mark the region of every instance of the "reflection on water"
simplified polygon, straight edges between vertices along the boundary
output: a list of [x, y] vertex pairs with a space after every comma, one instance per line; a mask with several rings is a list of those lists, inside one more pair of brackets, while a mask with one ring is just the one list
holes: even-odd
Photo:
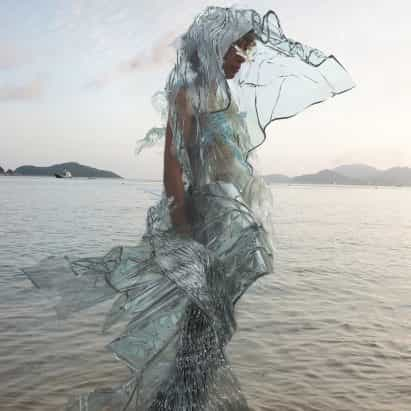
[[[378, 190], [368, 187], [294, 186], [272, 186], [275, 198], [276, 274], [260, 279], [242, 300], [238, 308], [239, 330], [230, 346], [230, 354], [246, 395], [255, 410], [386, 410], [408, 410], [411, 399], [409, 384], [411, 376], [411, 306], [409, 297], [411, 289], [411, 190], [406, 188], [382, 188]], [[33, 289], [17, 269], [52, 254], [89, 255], [105, 253], [112, 245], [136, 243], [142, 233], [146, 208], [156, 200], [161, 185], [127, 180], [81, 180], [62, 181], [46, 178], [0, 178], [0, 379], [1, 409], [16, 411], [44, 411], [62, 409], [67, 397], [99, 387], [112, 385], [126, 376], [126, 370], [103, 348], [122, 329], [116, 328], [109, 336], [99, 333], [109, 302], [63, 322], [57, 321], [53, 309], [55, 297]]]

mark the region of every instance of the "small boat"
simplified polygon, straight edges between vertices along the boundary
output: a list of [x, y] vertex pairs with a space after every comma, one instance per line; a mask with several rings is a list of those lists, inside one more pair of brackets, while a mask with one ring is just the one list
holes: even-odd
[[65, 170], [64, 168], [63, 173], [56, 173], [54, 174], [56, 178], [72, 178], [72, 174], [66, 169]]

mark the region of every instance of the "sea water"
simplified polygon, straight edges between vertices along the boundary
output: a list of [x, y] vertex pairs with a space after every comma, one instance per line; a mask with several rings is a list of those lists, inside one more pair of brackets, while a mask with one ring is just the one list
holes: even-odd
[[[341, 411], [345, 410], [410, 411], [411, 404], [411, 187], [373, 187], [272, 185], [275, 200], [274, 215], [275, 273], [259, 280], [238, 304], [238, 330], [227, 351], [251, 406], [256, 410], [291, 411]], [[125, 367], [111, 356], [104, 347], [121, 329], [105, 336], [101, 332], [101, 325], [110, 301], [63, 321], [57, 321], [54, 309], [55, 297], [34, 289], [18, 269], [51, 255], [87, 256], [103, 254], [115, 245], [134, 245], [143, 233], [146, 209], [160, 196], [161, 183], [129, 180], [32, 178], [28, 177], [0, 177], [0, 409], [10, 411], [49, 411], [62, 409], [67, 397], [102, 387], [114, 385], [126, 377]]]

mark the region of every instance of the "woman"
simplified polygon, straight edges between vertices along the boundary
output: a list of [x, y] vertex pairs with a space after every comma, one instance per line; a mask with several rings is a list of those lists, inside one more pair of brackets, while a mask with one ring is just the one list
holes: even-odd
[[264, 142], [266, 128], [273, 120], [293, 116], [306, 107], [353, 88], [350, 77], [336, 59], [285, 37], [274, 11], [261, 16], [256, 11], [213, 7], [200, 14], [179, 41], [176, 64], [169, 76], [164, 101], [158, 93], [154, 101], [168, 117], [166, 128], [153, 128], [139, 144], [138, 151], [165, 136], [164, 167], [164, 194], [161, 201], [148, 210], [146, 232], [136, 247], [116, 247], [103, 257], [72, 260], [52, 258], [24, 270], [36, 286], [57, 289], [63, 298], [57, 310], [63, 316], [118, 295], [104, 325], [104, 330], [121, 320], [129, 320], [125, 333], [108, 346], [130, 369], [130, 381], [113, 389], [86, 394], [68, 406], [68, 410], [147, 410], [154, 411], [177, 410], [249, 410], [225, 354], [225, 349], [236, 328], [234, 306], [245, 291], [258, 277], [271, 272], [273, 255], [270, 239], [270, 213], [272, 206], [270, 192], [251, 166], [252, 151]]

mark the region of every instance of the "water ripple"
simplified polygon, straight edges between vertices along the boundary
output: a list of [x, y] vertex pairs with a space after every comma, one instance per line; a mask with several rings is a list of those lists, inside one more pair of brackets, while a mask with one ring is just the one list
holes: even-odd
[[[276, 202], [275, 215], [276, 273], [259, 280], [244, 297], [238, 307], [239, 330], [228, 350], [251, 406], [257, 411], [342, 411], [349, 410], [398, 411], [410, 409], [411, 353], [410, 290], [411, 199], [407, 190], [338, 187], [272, 186]], [[0, 393], [2, 408], [12, 411], [48, 411], [62, 409], [67, 397], [99, 387], [109, 386], [125, 378], [128, 372], [106, 351], [105, 346], [119, 330], [107, 335], [101, 335], [102, 321], [110, 301], [64, 321], [58, 321], [53, 308], [57, 298], [33, 288], [18, 269], [50, 255], [98, 255], [119, 244], [135, 244], [142, 235], [146, 208], [155, 201], [161, 185], [128, 180], [85, 180], [59, 181], [55, 178], [0, 178], [0, 336], [1, 378]]]

